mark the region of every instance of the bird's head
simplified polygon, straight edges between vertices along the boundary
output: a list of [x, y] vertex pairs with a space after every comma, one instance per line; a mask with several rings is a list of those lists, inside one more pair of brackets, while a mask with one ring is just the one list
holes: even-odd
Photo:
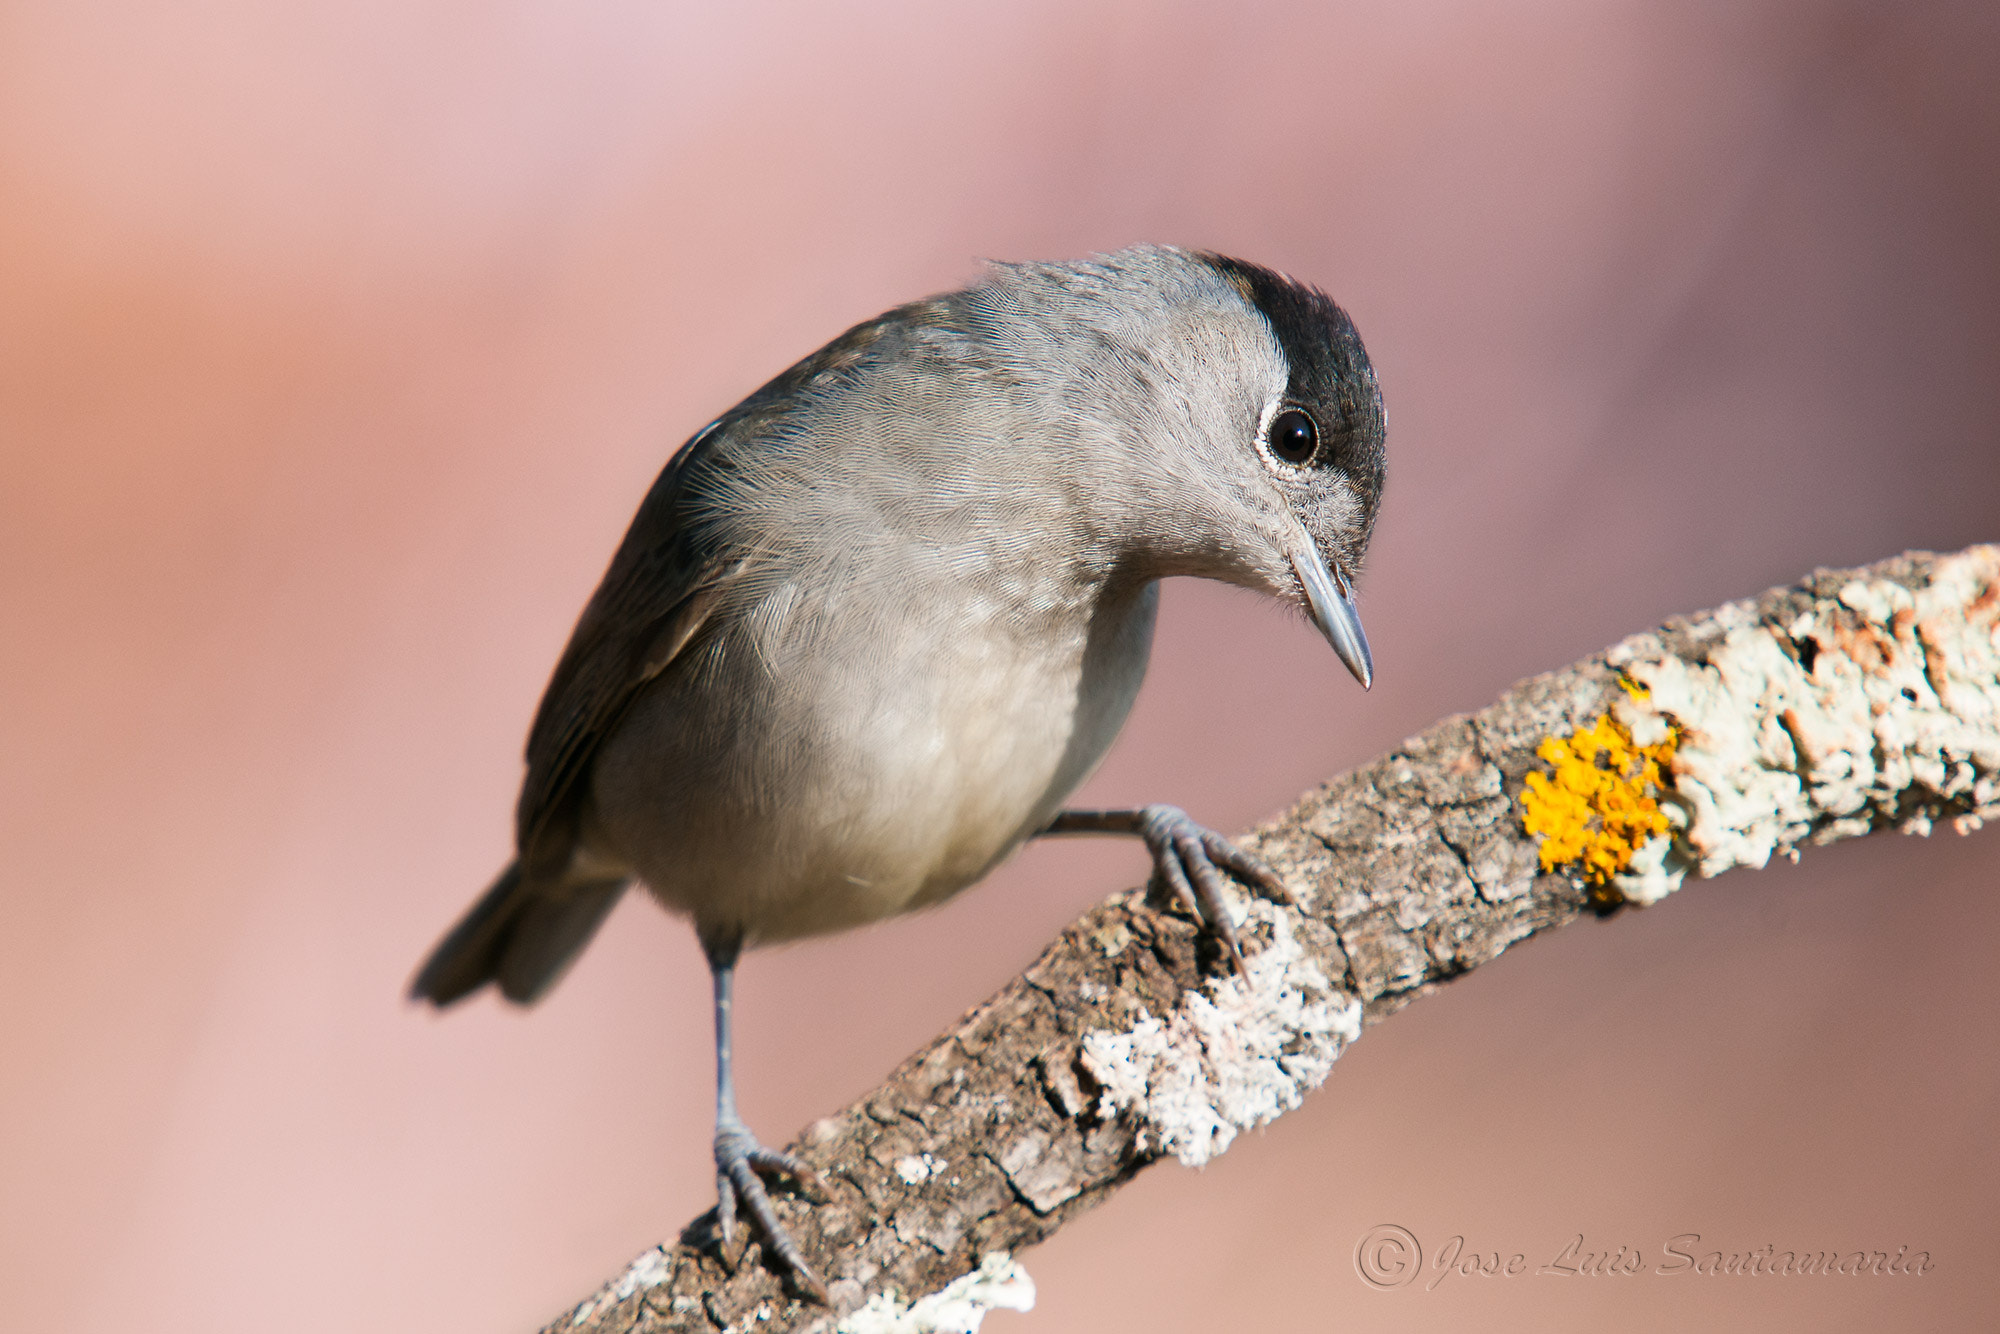
[[1251, 431], [1225, 429], [1209, 450], [1238, 480], [1231, 497], [1245, 518], [1242, 541], [1250, 549], [1264, 584], [1279, 559], [1287, 566], [1269, 592], [1300, 600], [1311, 619], [1365, 689], [1372, 683], [1372, 658], [1354, 603], [1353, 587], [1365, 556], [1382, 493], [1385, 471], [1385, 419], [1380, 389], [1358, 334], [1345, 312], [1321, 291], [1258, 266], [1206, 253], [1196, 257], [1214, 268], [1266, 324], [1283, 363], [1283, 382], [1246, 380], [1243, 388], [1252, 399], [1263, 389]]
[[1352, 592], [1367, 549], [1383, 488], [1385, 423], [1381, 394], [1361, 340], [1347, 314], [1321, 291], [1265, 268], [1207, 252], [1144, 245], [1076, 264], [1000, 266], [993, 281], [966, 293], [972, 322], [997, 339], [1040, 397], [1043, 420], [1076, 424], [1053, 435], [1082, 462], [1094, 522], [1126, 550], [1138, 576], [1189, 575], [1218, 579], [1269, 594], [1304, 611], [1365, 688], [1372, 680], [1371, 658]]
[[[1266, 268], [1204, 251], [1139, 246], [1079, 262], [995, 265], [985, 281], [957, 293], [905, 307], [858, 329], [759, 395], [788, 403], [803, 386], [853, 384], [869, 393], [871, 431], [894, 444], [895, 474], [919, 487], [906, 509], [937, 512], [989, 539], [987, 514], [966, 500], [1002, 497], [1013, 524], [1058, 544], [1041, 548], [1091, 568], [1143, 582], [1177, 574], [1218, 579], [1265, 593], [1303, 610], [1365, 687], [1372, 681], [1372, 662], [1352, 594], [1376, 519], [1384, 478], [1384, 412], [1375, 374], [1351, 320], [1325, 293]], [[849, 353], [872, 359], [873, 374], [844, 380], [832, 373]]]

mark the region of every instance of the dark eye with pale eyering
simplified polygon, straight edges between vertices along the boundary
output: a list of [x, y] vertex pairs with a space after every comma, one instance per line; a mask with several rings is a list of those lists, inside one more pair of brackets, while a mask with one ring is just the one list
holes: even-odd
[[1303, 410], [1292, 408], [1280, 412], [1272, 419], [1267, 436], [1268, 447], [1273, 457], [1289, 465], [1303, 467], [1312, 461], [1318, 446], [1317, 428], [1311, 417]]

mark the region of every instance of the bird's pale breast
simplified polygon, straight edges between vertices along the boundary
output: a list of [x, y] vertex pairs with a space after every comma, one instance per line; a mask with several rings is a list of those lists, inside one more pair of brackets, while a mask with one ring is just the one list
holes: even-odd
[[1076, 589], [1066, 601], [962, 580], [905, 593], [933, 609], [925, 617], [868, 605], [811, 606], [780, 582], [637, 702], [598, 758], [586, 826], [588, 842], [631, 867], [664, 902], [706, 926], [737, 927], [752, 944], [836, 930], [935, 903], [973, 883], [1047, 821], [1105, 753], [1129, 710], [1145, 669], [1158, 595], [1153, 584], [1112, 591]]

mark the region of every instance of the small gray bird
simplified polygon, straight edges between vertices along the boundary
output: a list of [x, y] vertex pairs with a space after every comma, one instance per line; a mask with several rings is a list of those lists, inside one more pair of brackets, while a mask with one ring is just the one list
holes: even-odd
[[412, 992], [443, 1007], [493, 981], [510, 1001], [531, 1003], [553, 984], [633, 880], [692, 921], [713, 973], [717, 1053], [715, 1161], [724, 1252], [741, 1203], [784, 1268], [821, 1301], [826, 1291], [775, 1218], [759, 1173], [818, 1184], [802, 1162], [762, 1146], [737, 1115], [731, 1070], [731, 980], [740, 949], [855, 926], [944, 901], [1038, 834], [1115, 831], [1144, 839], [1160, 884], [1197, 916], [1240, 969], [1221, 873], [1283, 896], [1273, 872], [1173, 807], [1064, 813], [1061, 802], [1096, 766], [1127, 716], [1147, 664], [1161, 578], [1197, 575], [1247, 587], [1302, 608], [1365, 688], [1373, 666], [1351, 595], [1384, 484], [1384, 416], [1377, 382], [1352, 322], [1325, 294], [1266, 269], [1206, 252], [1143, 246], [1077, 263], [998, 265], [970, 288], [901, 307], [854, 328], [711, 423], [674, 455], [645, 499], [560, 660], [530, 732], [513, 862], [422, 966]]

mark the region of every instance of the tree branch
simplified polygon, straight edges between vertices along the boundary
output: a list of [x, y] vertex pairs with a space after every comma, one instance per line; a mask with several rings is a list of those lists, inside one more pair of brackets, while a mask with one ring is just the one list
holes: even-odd
[[[2000, 545], [1943, 556], [1914, 553], [1856, 571], [1820, 571], [1798, 585], [1668, 624], [1563, 670], [1520, 683], [1479, 714], [1446, 719], [1366, 767], [1323, 785], [1242, 842], [1285, 875], [1299, 906], [1242, 905], [1249, 979], [1229, 975], [1191, 921], [1149, 909], [1140, 890], [1114, 895], [1072, 923], [1028, 970], [911, 1058], [861, 1101], [812, 1125], [792, 1148], [826, 1177], [832, 1198], [820, 1205], [779, 1197], [779, 1212], [833, 1292], [834, 1310], [802, 1302], [753, 1253], [733, 1276], [718, 1262], [705, 1217], [548, 1327], [547, 1331], [792, 1331], [880, 1334], [975, 1327], [986, 1309], [1032, 1301], [1032, 1286], [1011, 1259], [1167, 1153], [1197, 1164], [1224, 1150], [1237, 1133], [1295, 1107], [1361, 1029], [1520, 941], [1586, 913], [1657, 901], [1682, 881], [1886, 828], [1925, 833], [1942, 819], [1966, 833], [2000, 811]], [[1670, 827], [1603, 883], [1543, 865], [1537, 838], [1523, 832], [1520, 798], [1541, 746], [1608, 717], [1634, 747], [1666, 740], [1673, 752], [1656, 796]]]

